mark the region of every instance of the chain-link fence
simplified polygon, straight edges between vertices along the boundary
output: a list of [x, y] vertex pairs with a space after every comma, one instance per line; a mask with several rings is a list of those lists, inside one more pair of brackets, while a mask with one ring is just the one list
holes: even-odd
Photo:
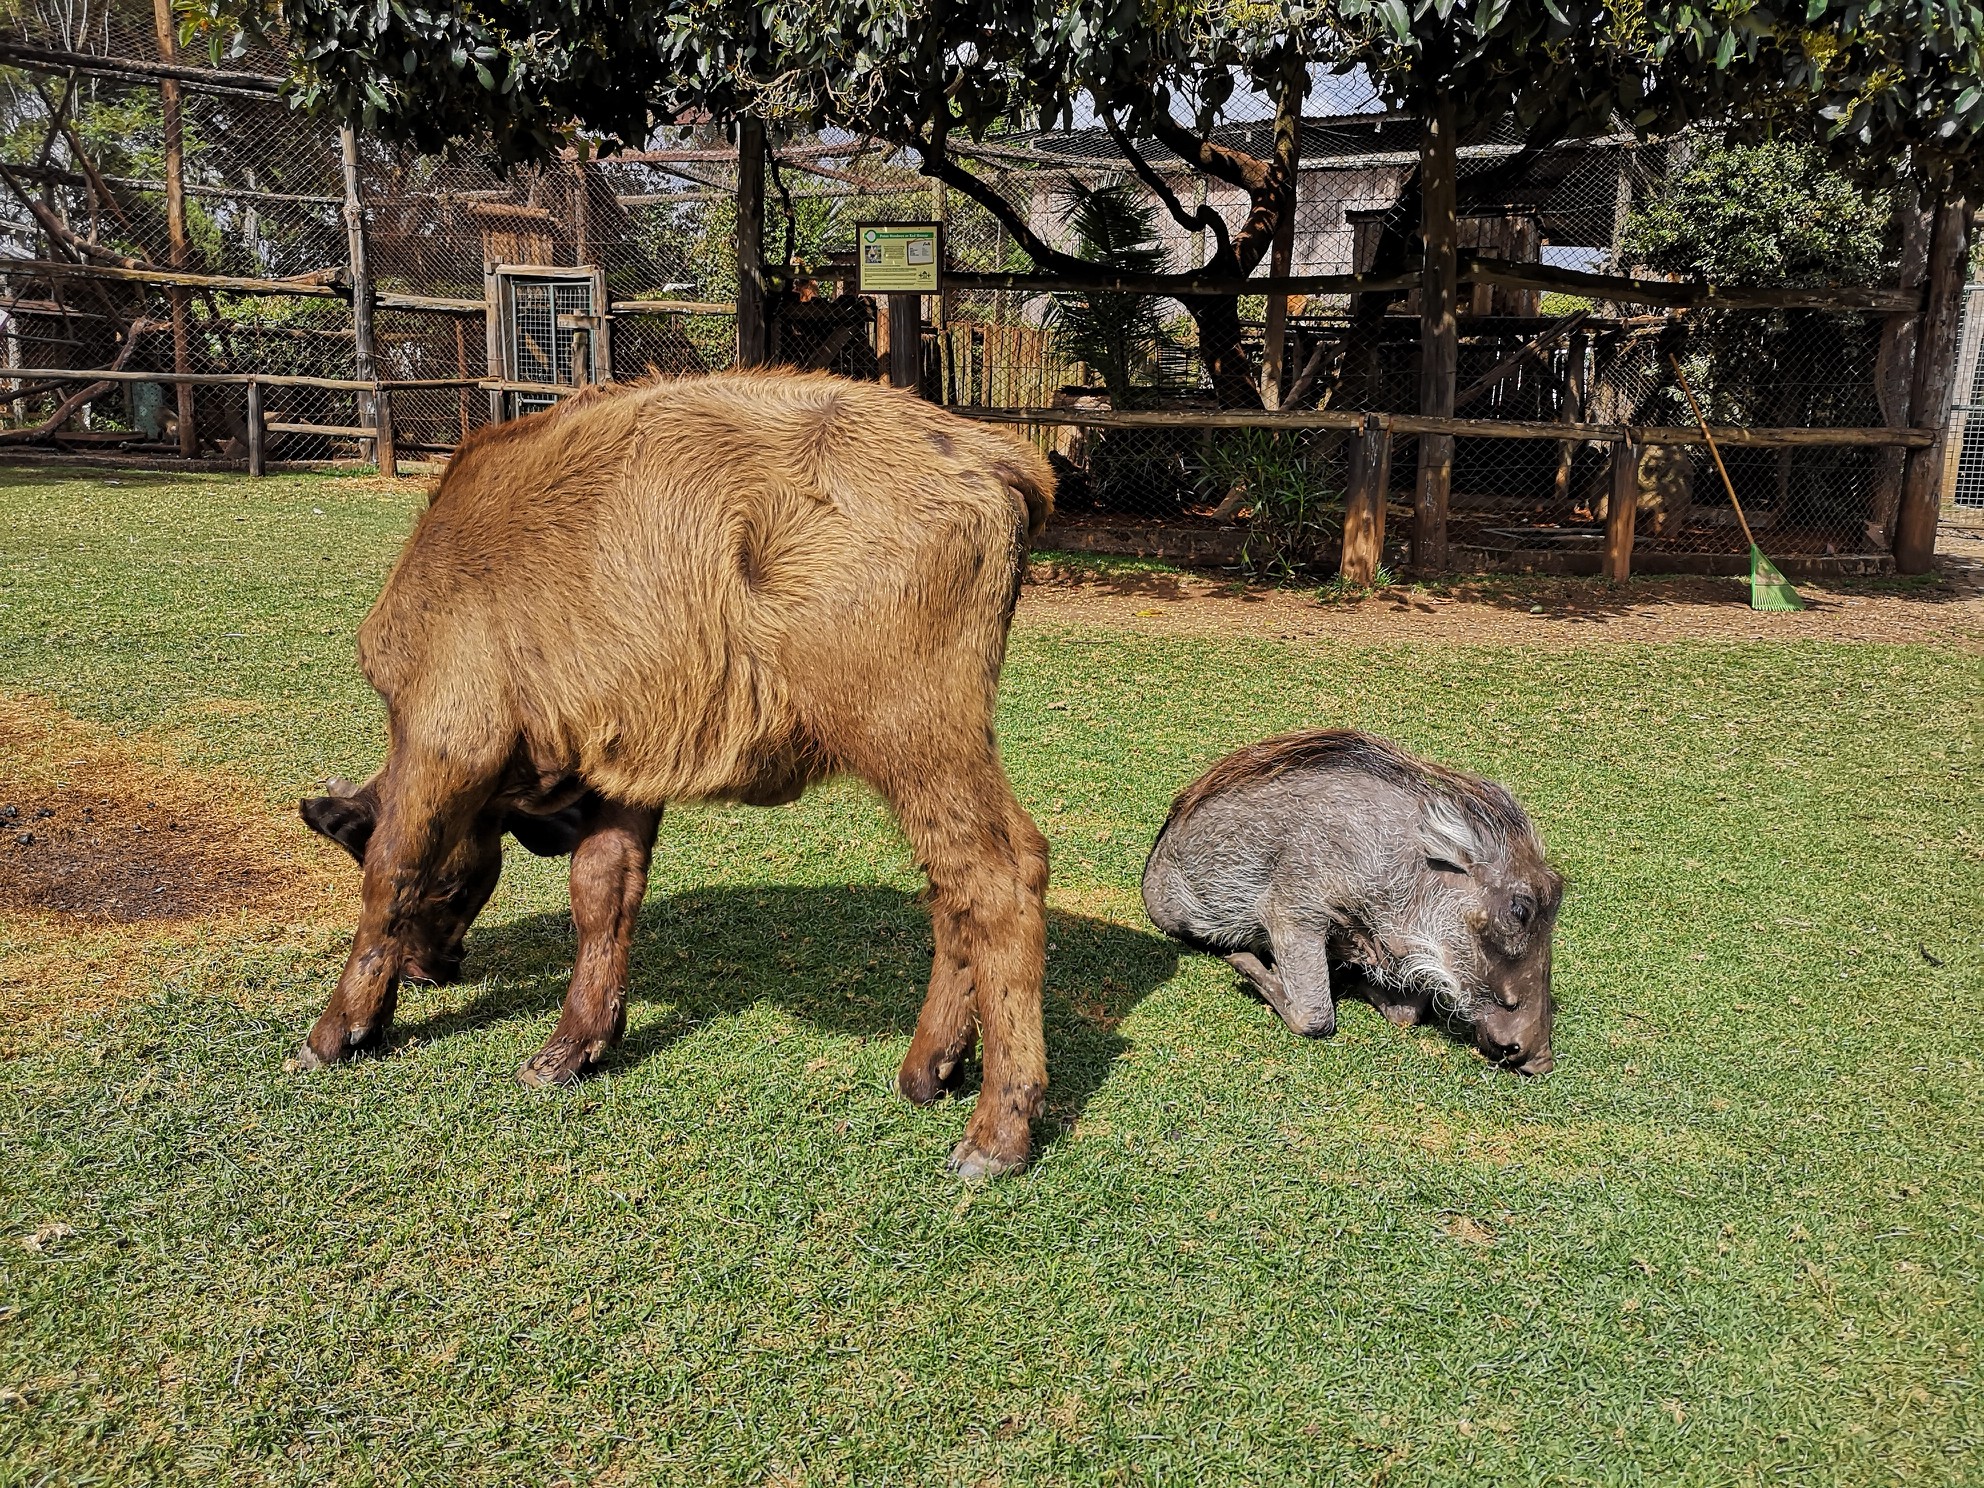
[[[21, 0], [0, 35], [0, 326], [9, 368], [161, 373], [104, 386], [22, 375], [0, 387], [13, 416], [0, 441], [247, 456], [248, 390], [208, 385], [184, 397], [169, 376], [212, 372], [393, 385], [389, 414], [400, 452], [441, 457], [479, 424], [544, 404], [534, 386], [723, 368], [737, 356], [738, 146], [712, 128], [664, 129], [639, 149], [503, 173], [473, 159], [435, 160], [348, 136], [293, 112], [276, 95], [281, 59], [254, 50], [215, 69], [160, 42], [153, 7], [128, 0]], [[1419, 404], [1418, 120], [1382, 111], [1357, 76], [1315, 79], [1294, 139], [1295, 210], [1270, 246], [1258, 233], [1260, 191], [1100, 118], [955, 144], [937, 180], [911, 150], [835, 132], [774, 142], [762, 194], [769, 359], [868, 379], [883, 375], [891, 336], [914, 335], [923, 395], [1032, 430], [1060, 470], [1062, 537], [1080, 542], [1132, 524], [1185, 547], [1269, 566], [1331, 565], [1352, 473], [1347, 429], [1220, 425], [1240, 393], [1279, 413], [1411, 414]], [[1640, 144], [1624, 134], [1531, 150], [1509, 133], [1461, 145], [1458, 231], [1463, 252], [1538, 273], [1462, 284], [1455, 416], [1504, 426], [1565, 425], [1563, 437], [1491, 438], [1474, 422], [1454, 441], [1447, 535], [1460, 564], [1516, 565], [1595, 553], [1616, 491], [1608, 430], [1691, 425], [1677, 365], [1712, 423], [1735, 429], [1872, 428], [1895, 422], [1890, 385], [1898, 310], [1675, 309], [1550, 287], [1549, 270], [1619, 275], [1641, 266], [1644, 230], [1690, 146]], [[1902, 469], [1898, 448], [1746, 446], [1726, 450], [1727, 472], [1752, 526], [1788, 557], [1850, 560], [1885, 553]], [[1744, 551], [1728, 495], [1701, 445], [1638, 446], [1633, 483], [1640, 566]], [[371, 459], [380, 410], [365, 389], [289, 384], [262, 389], [268, 459]], [[925, 297], [913, 327], [853, 290], [856, 225], [935, 219], [945, 224], [947, 292]], [[1097, 289], [1037, 272], [1042, 248], [1113, 274], [1359, 278], [1286, 297]], [[1209, 136], [1225, 158], [1264, 167], [1279, 139], [1272, 100], [1238, 92]], [[1405, 532], [1417, 479], [1417, 439], [1400, 431], [1389, 460], [1390, 533]], [[160, 281], [171, 270], [203, 276], [183, 290]]]

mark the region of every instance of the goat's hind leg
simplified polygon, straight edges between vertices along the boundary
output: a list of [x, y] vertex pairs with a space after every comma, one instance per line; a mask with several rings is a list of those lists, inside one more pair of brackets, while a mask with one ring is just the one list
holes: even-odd
[[955, 1066], [969, 1048], [970, 1022], [975, 1014], [984, 1042], [984, 1074], [976, 1107], [949, 1164], [966, 1177], [999, 1175], [1023, 1167], [1031, 1150], [1030, 1120], [1043, 1108], [1047, 1076], [1041, 999], [1044, 970], [1047, 845], [1012, 794], [988, 742], [974, 749], [919, 752], [917, 774], [889, 782], [886, 791], [930, 880], [940, 958], [948, 950], [968, 968], [968, 976], [941, 960], [933, 971], [932, 990], [898, 1083], [912, 1098]]
[[647, 885], [651, 854], [663, 810], [599, 800], [590, 812], [572, 856], [571, 897], [578, 942], [573, 978], [557, 1024], [545, 1046], [519, 1069], [518, 1079], [531, 1086], [570, 1085], [593, 1067], [624, 1033], [631, 939]]

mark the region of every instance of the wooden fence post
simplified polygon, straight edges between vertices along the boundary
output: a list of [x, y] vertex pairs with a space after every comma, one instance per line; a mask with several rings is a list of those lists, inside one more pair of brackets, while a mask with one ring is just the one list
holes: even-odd
[[735, 236], [735, 253], [738, 281], [736, 304], [736, 363], [744, 367], [760, 365], [766, 360], [768, 342], [765, 312], [765, 290], [763, 242], [763, 200], [766, 144], [763, 122], [748, 118], [740, 124]]
[[[1583, 422], [1585, 411], [1586, 370], [1588, 333], [1579, 329], [1571, 334], [1567, 354], [1564, 394], [1564, 422], [1575, 424]], [[1567, 440], [1560, 446], [1552, 493], [1559, 504], [1564, 503], [1570, 494], [1570, 481], [1576, 454], [1580, 441]]]
[[[1443, 90], [1425, 123], [1421, 146], [1421, 227], [1424, 249], [1421, 300], [1419, 413], [1435, 418], [1454, 415], [1458, 350], [1457, 320], [1458, 268], [1456, 106]], [[1452, 435], [1420, 435], [1412, 546], [1412, 565], [1422, 573], [1443, 571], [1447, 561], [1447, 529], [1454, 448]]]
[[1911, 575], [1927, 572], [1933, 561], [1946, 455], [1948, 413], [1952, 397], [1973, 211], [1968, 200], [1954, 196], [1938, 203], [1931, 237], [1928, 271], [1929, 295], [1915, 349], [1914, 377], [1908, 410], [1914, 426], [1936, 435], [1931, 445], [1910, 450], [1895, 525], [1894, 552], [1898, 572]]
[[1604, 573], [1611, 582], [1623, 582], [1629, 577], [1635, 536], [1639, 492], [1637, 463], [1638, 448], [1629, 429], [1626, 436], [1613, 444], [1610, 494], [1608, 502]]
[[390, 391], [378, 387], [373, 394], [375, 460], [380, 474], [397, 478], [397, 457]]
[[263, 404], [262, 385], [258, 379], [251, 377], [246, 386], [246, 432], [248, 451], [248, 474], [253, 477], [266, 476], [266, 422]]
[[[162, 80], [159, 85], [164, 153], [164, 178], [170, 268], [183, 272], [189, 265], [189, 241], [186, 224], [180, 86], [176, 80]], [[191, 372], [190, 337], [191, 293], [185, 286], [167, 289], [171, 318], [175, 372], [183, 376]], [[199, 452], [196, 399], [193, 384], [182, 381], [175, 385], [180, 453], [187, 458], [196, 458]], [[155, 32], [161, 62], [172, 64], [176, 55], [176, 25], [171, 0], [154, 0]]]
[[1382, 562], [1391, 459], [1391, 432], [1388, 418], [1368, 412], [1354, 440], [1346, 501], [1340, 577], [1346, 586], [1364, 588], [1373, 586]]
[[886, 296], [889, 338], [888, 380], [891, 386], [921, 392], [921, 340], [922, 296], [912, 294], [890, 294]]

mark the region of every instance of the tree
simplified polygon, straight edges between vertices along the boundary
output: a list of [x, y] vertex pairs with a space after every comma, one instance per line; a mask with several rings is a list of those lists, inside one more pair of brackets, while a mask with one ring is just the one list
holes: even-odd
[[[1926, 280], [1927, 306], [1912, 335], [1893, 335], [1883, 355], [1912, 361], [1912, 375], [1894, 397], [1901, 418], [1941, 434], [1952, 389], [1963, 282], [1977, 201], [1984, 192], [1984, 7], [1971, 0], [1809, 0], [1803, 11], [1780, 13], [1751, 6], [1750, 0], [1653, 0], [1636, 41], [1658, 72], [1660, 93], [1676, 112], [1714, 122], [1731, 139], [1750, 140], [1788, 133], [1811, 141], [1861, 184], [1899, 190], [1904, 281]], [[1896, 563], [1905, 573], [1924, 572], [1932, 560], [1943, 453], [1939, 443], [1910, 452], [1894, 526]]]
[[[1157, 295], [1121, 291], [1094, 290], [1056, 295], [1051, 315], [1054, 332], [1063, 354], [1101, 374], [1115, 408], [1129, 408], [1135, 400], [1131, 377], [1137, 365], [1153, 355], [1162, 337]], [[1124, 180], [1109, 181], [1092, 187], [1071, 179], [1062, 191], [1060, 204], [1068, 215], [1081, 258], [1121, 274], [1146, 275], [1163, 272], [1166, 254], [1157, 239], [1157, 212]]]

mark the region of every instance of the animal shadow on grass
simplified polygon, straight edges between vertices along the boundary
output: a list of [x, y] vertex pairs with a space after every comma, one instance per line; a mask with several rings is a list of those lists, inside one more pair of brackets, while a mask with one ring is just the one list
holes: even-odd
[[[606, 1069], [623, 1071], [709, 1021], [767, 1003], [828, 1033], [908, 1039], [924, 998], [932, 953], [929, 913], [914, 894], [878, 885], [829, 886], [777, 885], [698, 888], [646, 902], [630, 958], [630, 1034], [606, 1059]], [[1044, 1007], [1050, 1066], [1048, 1110], [1039, 1137], [1046, 1144], [1079, 1114], [1126, 1045], [1115, 1028], [1140, 1001], [1175, 974], [1179, 949], [1164, 937], [1083, 915], [1050, 910]], [[425, 1042], [506, 1018], [544, 1016], [562, 1002], [576, 940], [568, 914], [544, 912], [470, 932], [465, 975], [484, 984], [468, 1006], [400, 1026], [398, 1034]], [[643, 1003], [667, 1007], [662, 1018], [638, 1017]], [[963, 1090], [975, 1089], [979, 1066], [973, 1060]]]

